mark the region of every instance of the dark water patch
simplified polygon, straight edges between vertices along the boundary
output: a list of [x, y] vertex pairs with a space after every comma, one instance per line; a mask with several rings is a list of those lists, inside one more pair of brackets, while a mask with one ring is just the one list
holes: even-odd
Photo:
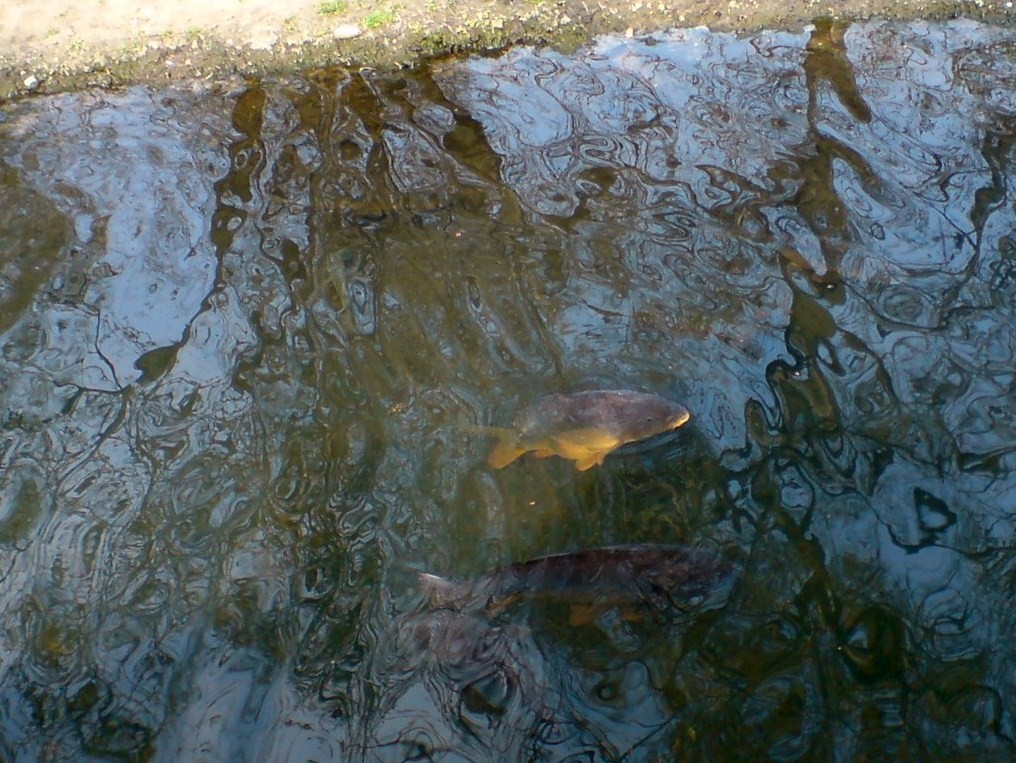
[[[952, 24], [838, 24], [741, 38], [692, 29], [641, 39], [606, 38], [573, 56], [527, 48], [394, 79], [341, 71], [171, 89], [71, 94], [9, 107], [3, 124], [0, 253], [0, 756], [5, 759], [642, 760], [1007, 759], [1014, 756], [1012, 649], [1014, 570], [1014, 314], [1012, 33], [958, 21]], [[648, 611], [613, 601], [528, 600], [483, 612], [434, 607], [415, 583], [421, 570], [469, 581], [548, 554], [645, 543], [718, 550], [742, 571], [721, 605], [702, 611]], [[653, 393], [688, 407], [693, 418], [676, 432], [615, 450], [588, 472], [534, 454], [492, 471], [490, 427], [510, 427], [515, 412], [546, 393], [619, 388]]]

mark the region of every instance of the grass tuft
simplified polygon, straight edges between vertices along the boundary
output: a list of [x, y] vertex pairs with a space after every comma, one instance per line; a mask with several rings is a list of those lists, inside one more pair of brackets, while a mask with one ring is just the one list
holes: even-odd
[[364, 25], [366, 29], [371, 30], [391, 23], [395, 18], [395, 11], [388, 9], [374, 11], [367, 15], [364, 20]]
[[318, 12], [323, 15], [334, 15], [344, 13], [347, 9], [347, 4], [345, 0], [326, 0], [325, 2], [321, 2], [318, 8]]

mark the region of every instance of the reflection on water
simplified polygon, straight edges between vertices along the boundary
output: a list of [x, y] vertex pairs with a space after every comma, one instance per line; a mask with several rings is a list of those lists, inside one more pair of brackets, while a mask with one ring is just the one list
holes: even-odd
[[[1016, 756], [1013, 589], [1016, 578], [1016, 394], [1014, 390], [1016, 37], [1006, 31], [959, 21], [946, 25], [874, 23], [741, 38], [693, 29], [640, 40], [608, 38], [572, 57], [526, 48], [394, 80], [339, 71], [175, 89], [69, 94], [8, 107], [0, 118], [0, 570], [0, 758], [7, 760], [890, 760], [1000, 760]], [[414, 582], [420, 569], [463, 579], [548, 553], [646, 541], [698, 546], [734, 559], [743, 571], [725, 606], [706, 612], [649, 613], [608, 606], [579, 618], [566, 603], [533, 601], [490, 616], [430, 608]], [[593, 388], [635, 388], [685, 403], [694, 416], [681, 430], [609, 455], [603, 465], [582, 474], [562, 460], [526, 458], [494, 472], [483, 427], [508, 425], [517, 409], [542, 393]]]

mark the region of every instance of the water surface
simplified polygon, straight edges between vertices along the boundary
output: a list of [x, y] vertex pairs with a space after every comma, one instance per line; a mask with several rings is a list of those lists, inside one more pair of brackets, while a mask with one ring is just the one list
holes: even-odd
[[[75, 93], [8, 105], [0, 115], [0, 748], [2, 760], [1002, 760], [1014, 757], [1016, 537], [1016, 206], [1016, 35], [960, 20], [946, 25], [872, 23], [743, 37], [689, 29], [640, 39], [606, 38], [572, 56], [525, 48], [393, 79], [341, 70], [157, 89]], [[494, 615], [428, 608], [414, 581], [419, 570], [466, 579], [541, 554], [644, 541], [687, 544], [730, 558], [743, 570], [726, 603], [709, 611], [646, 615], [608, 607], [583, 622], [561, 603], [531, 602]], [[624, 449], [585, 474], [560, 459], [527, 458], [496, 472], [485, 461], [492, 442], [477, 427], [504, 424], [537, 394], [600, 387], [650, 391], [686, 404], [694, 419], [674, 434]]]

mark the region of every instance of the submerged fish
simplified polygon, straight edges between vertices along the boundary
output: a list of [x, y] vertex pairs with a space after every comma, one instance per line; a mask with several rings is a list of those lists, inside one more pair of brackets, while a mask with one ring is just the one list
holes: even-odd
[[569, 603], [596, 606], [643, 605], [659, 612], [702, 606], [725, 595], [735, 577], [735, 567], [724, 559], [704, 551], [676, 545], [648, 544], [632, 544], [596, 548], [542, 557], [500, 568], [474, 581], [458, 582], [427, 573], [418, 573], [420, 585], [432, 606], [456, 609], [483, 609], [494, 615], [524, 598], [557, 598]]
[[538, 457], [558, 456], [574, 461], [577, 469], [583, 471], [602, 463], [607, 454], [620, 446], [678, 428], [689, 420], [691, 414], [683, 406], [655, 395], [621, 390], [601, 390], [566, 394], [553, 394], [540, 398], [521, 410], [515, 418], [515, 429], [496, 429], [499, 440], [487, 460], [493, 468], [503, 468], [530, 450]]

